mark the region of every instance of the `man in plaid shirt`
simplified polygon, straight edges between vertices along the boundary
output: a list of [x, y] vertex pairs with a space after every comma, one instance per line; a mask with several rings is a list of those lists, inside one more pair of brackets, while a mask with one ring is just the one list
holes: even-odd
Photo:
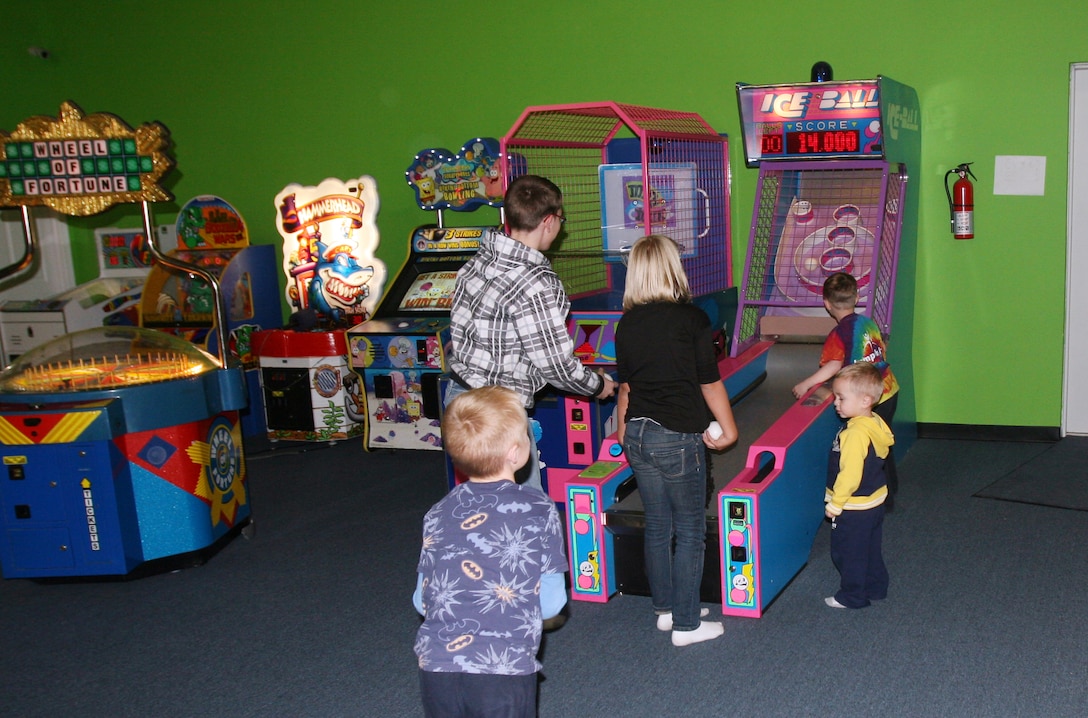
[[[611, 377], [590, 371], [573, 355], [574, 345], [566, 324], [570, 304], [559, 278], [544, 255], [559, 234], [565, 221], [561, 190], [549, 180], [535, 175], [522, 175], [511, 183], [503, 200], [509, 235], [493, 230], [485, 236], [476, 255], [459, 270], [451, 310], [452, 350], [448, 359], [452, 381], [446, 397], [446, 404], [464, 390], [490, 385], [504, 386], [518, 393], [527, 409], [533, 408], [535, 394], [548, 384], [573, 394], [606, 399], [614, 394], [616, 385]], [[536, 440], [534, 435], [526, 484], [541, 489]]]

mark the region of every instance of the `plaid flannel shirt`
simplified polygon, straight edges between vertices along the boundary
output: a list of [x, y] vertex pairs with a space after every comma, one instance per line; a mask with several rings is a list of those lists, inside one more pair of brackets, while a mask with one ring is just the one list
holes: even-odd
[[493, 229], [483, 240], [477, 254], [458, 271], [451, 312], [451, 335], [450, 370], [471, 387], [501, 385], [516, 391], [522, 398], [526, 408], [532, 408], [535, 394], [548, 383], [576, 395], [593, 396], [601, 390], [603, 379], [584, 366], [573, 354], [574, 346], [565, 321], [571, 306], [559, 278], [543, 254]]

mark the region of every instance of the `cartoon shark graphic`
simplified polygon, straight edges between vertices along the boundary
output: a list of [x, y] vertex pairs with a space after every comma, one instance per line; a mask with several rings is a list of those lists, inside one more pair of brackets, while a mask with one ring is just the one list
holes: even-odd
[[367, 285], [374, 273], [373, 267], [363, 267], [344, 245], [329, 248], [319, 237], [316, 243], [318, 259], [314, 276], [310, 283], [308, 292], [311, 306], [330, 317], [334, 321], [338, 321], [346, 315], [366, 314], [363, 304], [369, 296], [370, 291]]

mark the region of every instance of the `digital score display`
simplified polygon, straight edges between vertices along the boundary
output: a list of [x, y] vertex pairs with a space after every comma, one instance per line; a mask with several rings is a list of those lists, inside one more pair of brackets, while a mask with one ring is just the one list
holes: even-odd
[[765, 134], [760, 137], [760, 149], [762, 157], [813, 155], [837, 155], [857, 153], [861, 145], [860, 131], [854, 130], [834, 130], [826, 131], [790, 132], [775, 134]]
[[856, 153], [860, 146], [860, 133], [856, 130], [833, 130], [823, 131], [789, 132], [785, 134], [785, 140], [786, 152], [791, 155], [812, 154], [831, 154]]

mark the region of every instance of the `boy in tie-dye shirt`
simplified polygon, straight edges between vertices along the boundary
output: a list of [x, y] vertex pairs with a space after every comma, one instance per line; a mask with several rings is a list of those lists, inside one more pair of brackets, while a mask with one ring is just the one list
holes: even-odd
[[[859, 295], [857, 281], [852, 275], [840, 272], [833, 274], [826, 279], [823, 286], [823, 301], [825, 309], [837, 323], [824, 342], [819, 369], [793, 387], [793, 394], [799, 399], [813, 387], [830, 380], [844, 366], [865, 361], [875, 365], [883, 377], [883, 394], [873, 410], [891, 428], [897, 402], [899, 385], [887, 359], [886, 345], [877, 324], [871, 318], [855, 313]], [[894, 494], [897, 489], [897, 477], [894, 462], [889, 454], [887, 471], [889, 493]]]

